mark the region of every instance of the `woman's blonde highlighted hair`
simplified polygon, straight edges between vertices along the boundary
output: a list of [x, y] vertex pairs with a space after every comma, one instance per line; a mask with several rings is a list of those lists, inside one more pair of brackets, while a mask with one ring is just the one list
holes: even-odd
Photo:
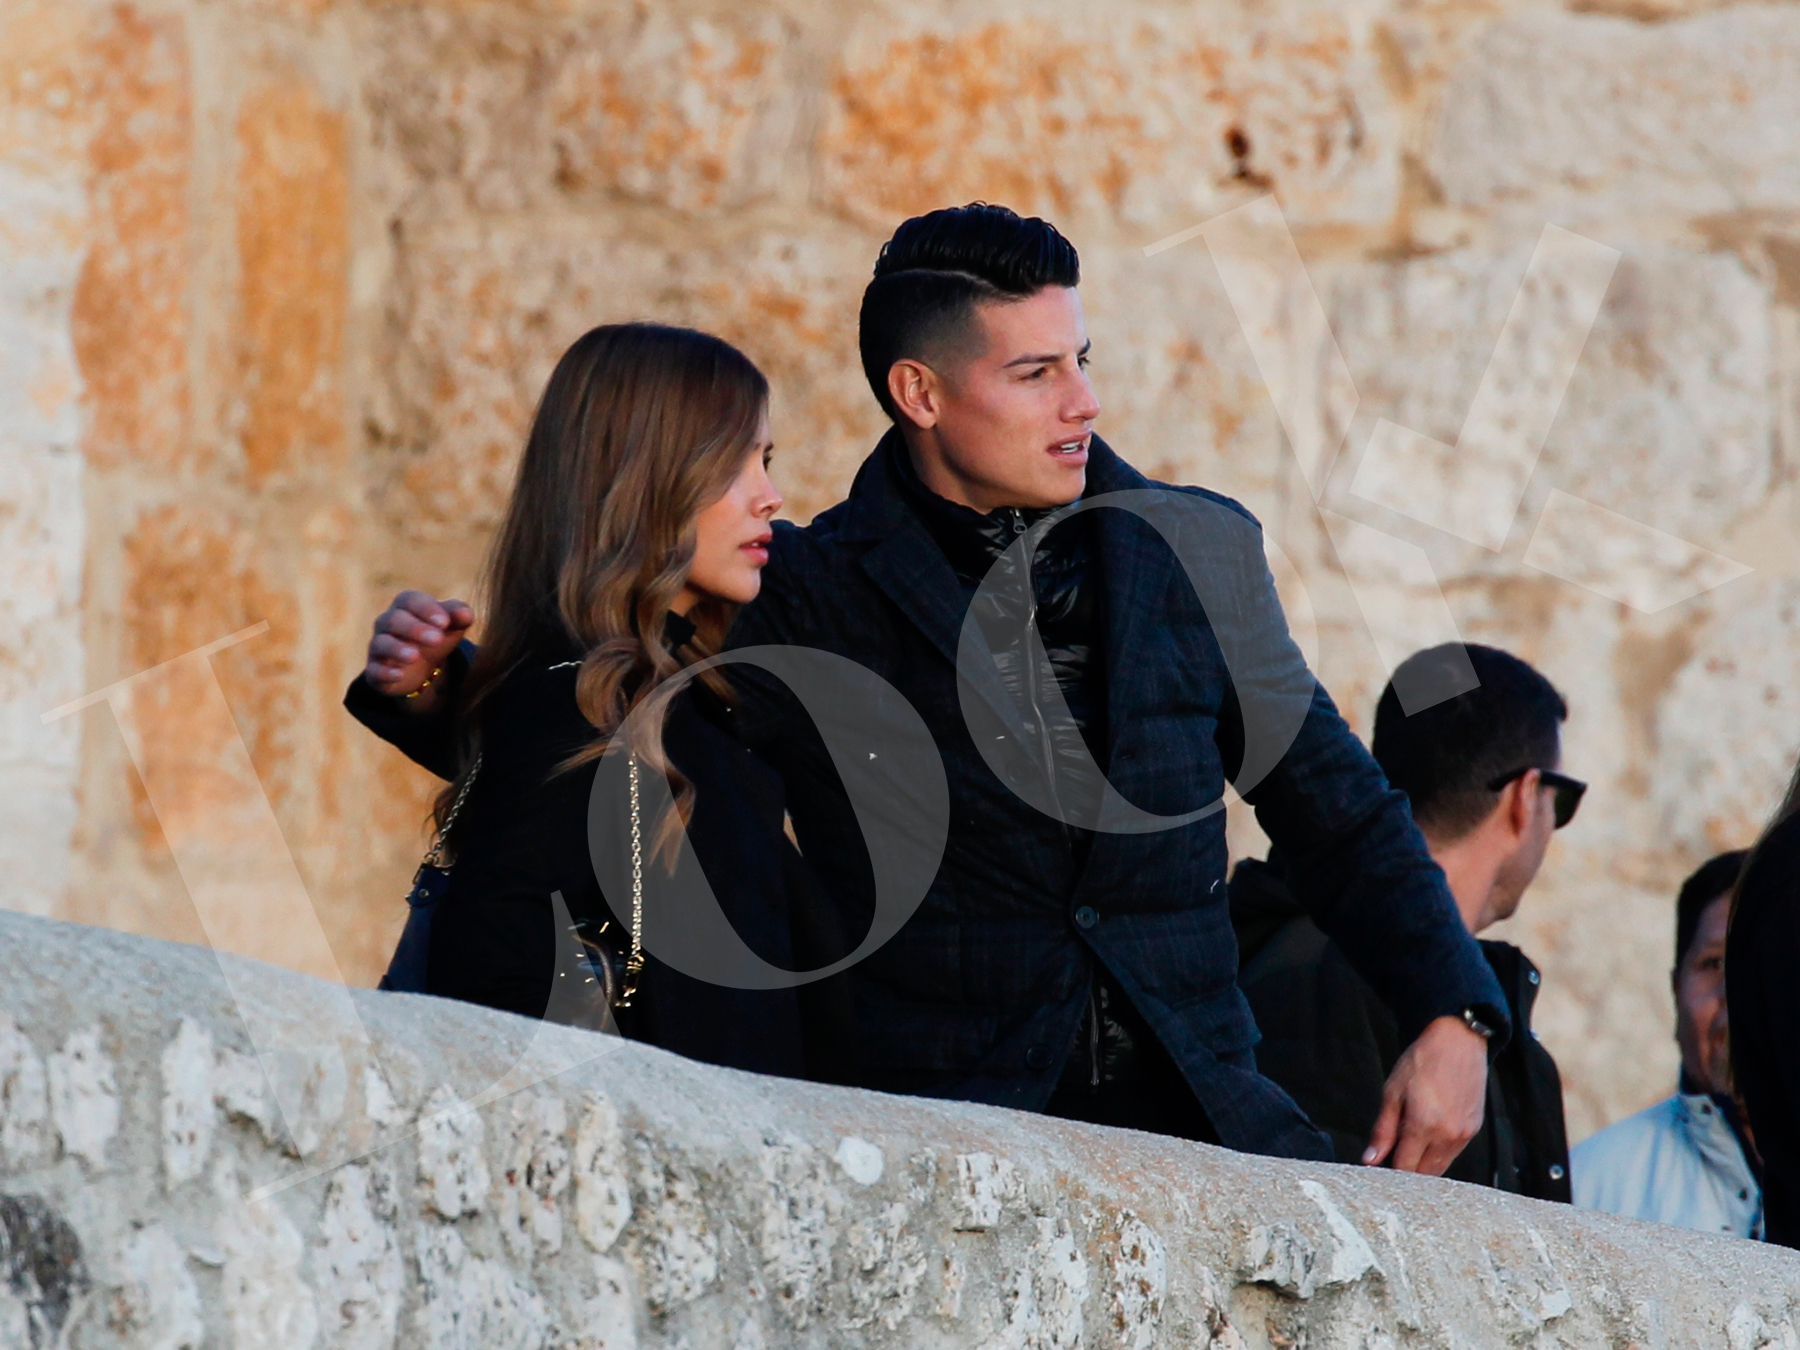
[[[549, 645], [572, 646], [584, 653], [576, 684], [579, 709], [601, 735], [563, 768], [596, 758], [629, 712], [680, 666], [663, 635], [664, 622], [685, 584], [694, 555], [697, 513], [725, 492], [755, 445], [770, 394], [766, 378], [744, 354], [722, 339], [695, 330], [647, 323], [600, 326], [579, 338], [560, 359], [546, 386], [519, 464], [506, 515], [491, 546], [481, 588], [486, 620], [480, 651], [470, 670], [458, 711], [460, 772], [437, 799], [434, 815], [440, 827], [479, 747], [480, 707], [521, 660]], [[697, 629], [689, 648], [702, 658], [717, 651], [736, 606], [705, 596], [686, 615]], [[666, 763], [657, 716], [654, 733], [633, 749], [648, 766], [671, 776], [682, 820], [689, 814], [691, 790]]]

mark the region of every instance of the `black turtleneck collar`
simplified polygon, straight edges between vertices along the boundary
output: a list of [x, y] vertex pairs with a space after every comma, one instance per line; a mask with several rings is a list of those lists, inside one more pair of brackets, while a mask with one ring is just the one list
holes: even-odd
[[[1019, 536], [1064, 507], [1029, 508], [1004, 506], [987, 513], [944, 499], [921, 481], [902, 437], [895, 435], [887, 441], [887, 452], [903, 496], [929, 530], [956, 572], [963, 576], [978, 579], [985, 574], [992, 563]], [[1059, 529], [1052, 534], [1066, 536], [1071, 532]]]

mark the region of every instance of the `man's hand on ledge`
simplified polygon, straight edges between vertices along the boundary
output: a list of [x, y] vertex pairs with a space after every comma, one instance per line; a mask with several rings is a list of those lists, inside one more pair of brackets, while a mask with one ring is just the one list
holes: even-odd
[[1488, 1064], [1486, 1040], [1455, 1016], [1435, 1018], [1401, 1056], [1385, 1086], [1382, 1109], [1362, 1161], [1377, 1166], [1392, 1154], [1395, 1169], [1441, 1176], [1483, 1125]]
[[434, 681], [426, 688], [434, 670], [440, 670], [474, 621], [473, 610], [459, 600], [438, 601], [418, 590], [403, 591], [375, 621], [364, 676], [369, 685], [384, 695], [397, 696], [419, 693], [405, 704], [410, 711], [427, 712], [437, 705], [442, 687]]

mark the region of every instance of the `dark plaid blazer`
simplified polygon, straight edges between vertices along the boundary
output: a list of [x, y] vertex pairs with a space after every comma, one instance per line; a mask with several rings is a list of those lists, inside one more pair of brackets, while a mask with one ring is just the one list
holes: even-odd
[[[1329, 1159], [1330, 1145], [1280, 1088], [1254, 1070], [1257, 1029], [1236, 981], [1237, 949], [1228, 912], [1224, 812], [1202, 810], [1236, 780], [1284, 856], [1300, 899], [1395, 1011], [1408, 1041], [1432, 1018], [1474, 1007], [1489, 1024], [1506, 1027], [1505, 1001], [1408, 812], [1290, 642], [1252, 516], [1218, 494], [1150, 482], [1095, 438], [1085, 495], [1155, 491], [1174, 506], [1172, 531], [1200, 561], [1204, 606], [1165, 535], [1125, 509], [1093, 510], [1105, 590], [1106, 775], [1121, 798], [1148, 813], [1198, 816], [1170, 829], [1097, 833], [1080, 869], [1069, 826], [1026, 801], [1042, 759], [1006, 729], [1030, 724], [979, 661], [955, 664], [969, 595], [901, 491], [893, 456], [903, 453], [893, 432], [860, 469], [848, 499], [804, 527], [777, 526], [761, 597], [741, 613], [729, 645], [792, 644], [837, 653], [878, 674], [924, 719], [943, 764], [949, 804], [948, 839], [919, 910], [852, 973], [856, 1082], [875, 1088], [1036, 1109], [1047, 1103], [1069, 1051], [1099, 961], [1171, 1052], [1227, 1146], [1254, 1152]], [[828, 751], [810, 718], [777, 680], [734, 664], [739, 733], [782, 771], [800, 847], [845, 911], [851, 943], [868, 927], [873, 880], [888, 858], [871, 859], [845, 787], [865, 752]], [[848, 723], [873, 747], [906, 718], [868, 694]], [[931, 792], [896, 781], [882, 797], [903, 817]], [[1270, 718], [1289, 727], [1273, 757], [1258, 731]], [[975, 736], [1009, 752], [984, 758]]]

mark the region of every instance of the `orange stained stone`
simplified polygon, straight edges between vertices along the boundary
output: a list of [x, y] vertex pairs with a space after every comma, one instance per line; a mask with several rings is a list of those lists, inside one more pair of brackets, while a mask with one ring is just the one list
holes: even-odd
[[244, 98], [238, 117], [237, 239], [241, 266], [239, 368], [244, 404], [242, 443], [252, 484], [295, 475], [312, 466], [342, 465], [348, 454], [343, 365], [348, 296], [350, 188], [347, 139], [343, 116], [324, 106], [310, 84], [292, 77], [267, 83]]
[[78, 159], [89, 130], [82, 77], [86, 54], [86, 17], [79, 8], [59, 0], [15, 0], [0, 9], [0, 159], [16, 170], [53, 172], [69, 159]]
[[1243, 183], [1320, 191], [1369, 167], [1363, 147], [1361, 100], [1381, 98], [1355, 60], [1359, 51], [1340, 21], [1322, 16], [1292, 31], [1274, 31], [1255, 24], [1191, 24], [1178, 18], [1072, 27], [1025, 20], [996, 21], [961, 30], [931, 31], [857, 47], [831, 81], [818, 149], [827, 197], [834, 207], [856, 218], [889, 225], [907, 214], [981, 198], [1052, 216], [1189, 211], [1202, 194]]
[[763, 122], [773, 106], [792, 97], [776, 70], [778, 54], [773, 22], [754, 23], [752, 32], [700, 21], [681, 23], [658, 19], [647, 24], [626, 43], [584, 42], [564, 64], [547, 95], [560, 187], [577, 191], [601, 187], [668, 204], [681, 211], [702, 211], [747, 199], [757, 191], [769, 145], [760, 142]]
[[[172, 504], [145, 512], [124, 541], [127, 674], [147, 670], [265, 619], [271, 631], [211, 657], [260, 777], [278, 801], [289, 789], [295, 719], [295, 643], [299, 628], [296, 602], [270, 579], [268, 562], [257, 557], [259, 530], [210, 511]], [[221, 728], [198, 723], [190, 713], [195, 704], [181, 694], [183, 677], [147, 683], [139, 718], [147, 750], [167, 750], [157, 762], [196, 763], [193, 746], [226, 733]], [[235, 791], [230, 782], [196, 774], [190, 782], [170, 785], [168, 791], [194, 811], [235, 805], [209, 794]], [[150, 829], [149, 806], [136, 794], [139, 826]]]
[[190, 466], [186, 296], [189, 241], [188, 194], [192, 113], [185, 29], [179, 16], [147, 15], [130, 5], [110, 9], [92, 41], [83, 72], [81, 98], [95, 125], [87, 156], [93, 212], [87, 256], [73, 298], [71, 332], [90, 410], [84, 451], [96, 466], [131, 463], [167, 470]]

